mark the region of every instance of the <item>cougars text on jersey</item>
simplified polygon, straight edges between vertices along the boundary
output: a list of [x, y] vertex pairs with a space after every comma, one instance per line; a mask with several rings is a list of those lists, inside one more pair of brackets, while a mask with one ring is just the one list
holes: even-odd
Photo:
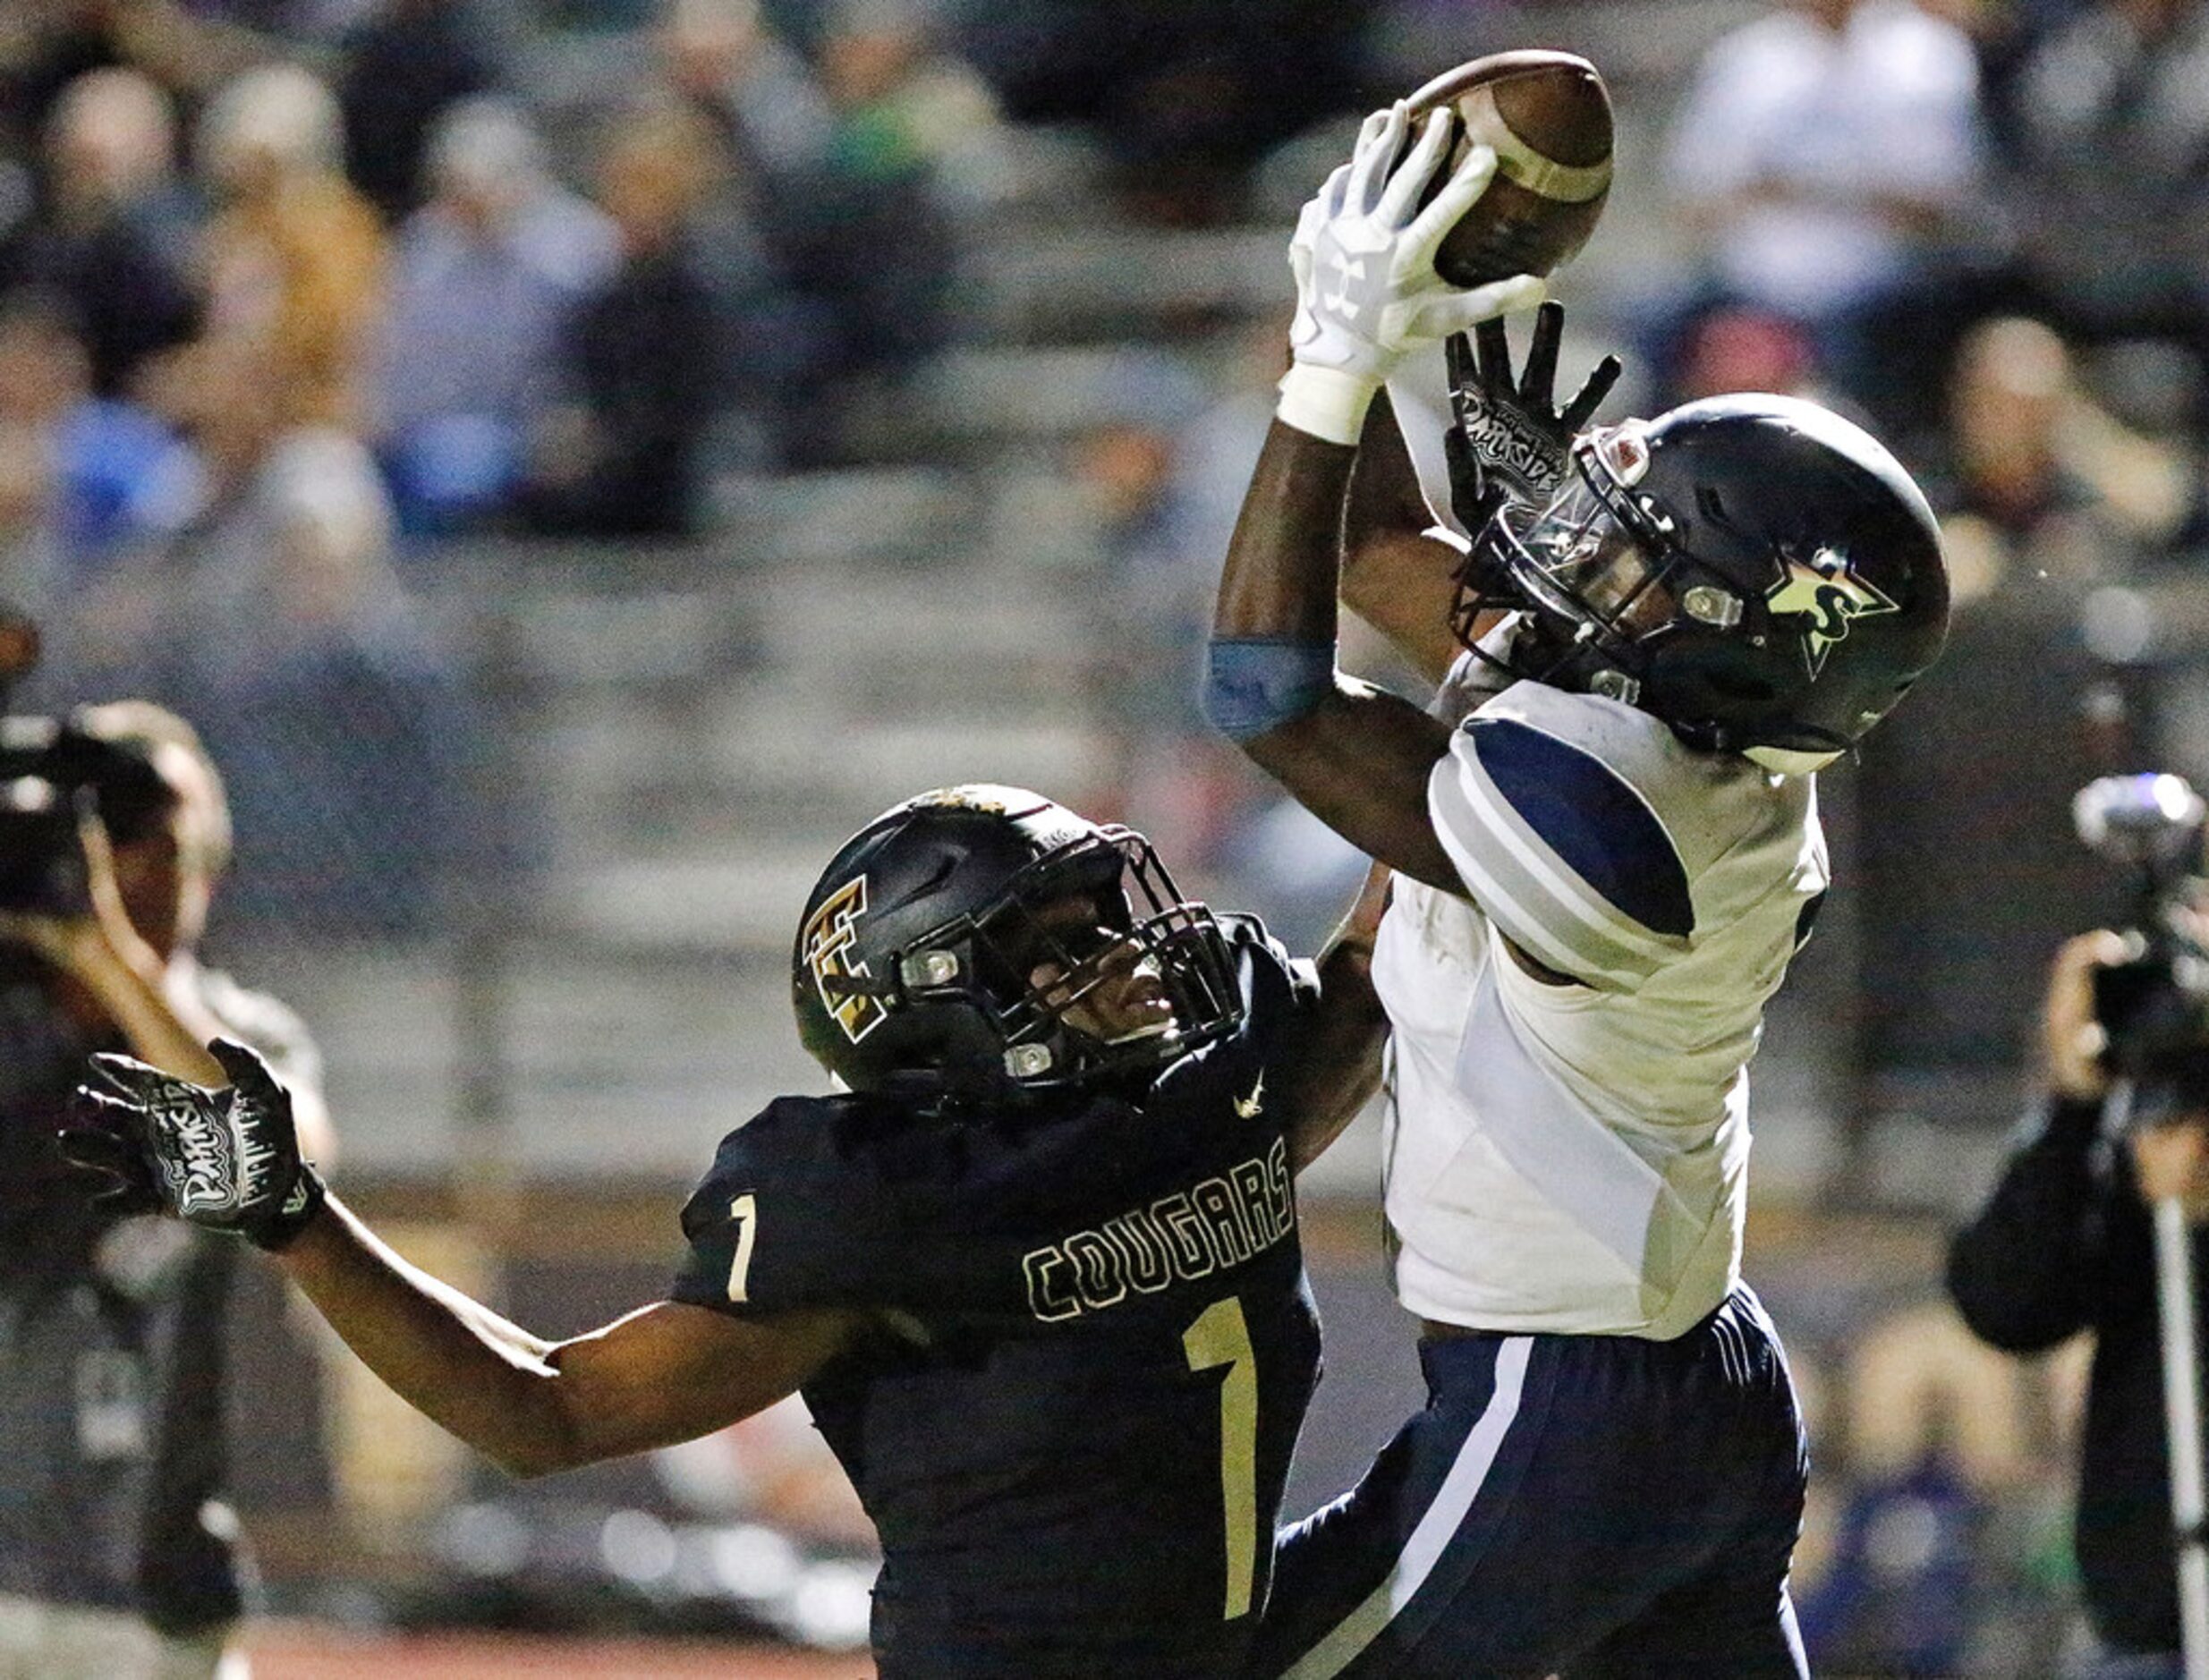
[[1103, 1222], [1032, 1250], [1022, 1259], [1030, 1309], [1038, 1320], [1053, 1321], [1112, 1307], [1135, 1294], [1155, 1294], [1177, 1281], [1193, 1281], [1242, 1264], [1281, 1241], [1295, 1228], [1295, 1213], [1285, 1141], [1277, 1136], [1268, 1152]]

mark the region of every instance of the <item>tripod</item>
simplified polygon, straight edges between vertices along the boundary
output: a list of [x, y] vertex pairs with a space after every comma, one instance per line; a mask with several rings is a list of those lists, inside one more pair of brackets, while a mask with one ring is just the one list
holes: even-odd
[[2187, 1209], [2177, 1198], [2162, 1198], [2153, 1208], [2172, 1513], [2175, 1532], [2184, 1674], [2187, 1680], [2209, 1680], [2209, 1540], [2205, 1537], [2205, 1462], [2191, 1234]]
[[[2171, 1506], [2176, 1548], [2184, 1680], [2209, 1680], [2209, 1533], [2205, 1533], [2205, 1517], [2209, 1515], [2209, 1488], [2205, 1488], [2204, 1434], [2191, 1226], [2186, 1205], [2174, 1195], [2157, 1199], [2152, 1206]], [[2120, 1081], [2111, 1090], [2109, 1118], [2120, 1134], [2130, 1116], [2136, 1093], [2129, 1081]]]

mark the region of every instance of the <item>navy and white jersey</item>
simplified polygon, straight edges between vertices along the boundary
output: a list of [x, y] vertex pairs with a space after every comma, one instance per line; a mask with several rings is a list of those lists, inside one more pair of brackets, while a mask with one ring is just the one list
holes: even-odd
[[1037, 1110], [945, 1118], [866, 1095], [782, 1099], [729, 1137], [683, 1215], [691, 1250], [674, 1298], [736, 1314], [820, 1306], [864, 1310], [879, 1329], [804, 1386], [803, 1397], [877, 1526], [885, 1556], [873, 1616], [883, 1676], [1219, 1676], [1236, 1672], [1267, 1596], [1273, 1529], [1296, 1431], [1318, 1375], [1318, 1326], [1304, 1277], [1284, 1124], [1267, 1088], [1318, 990], [1309, 965], [1291, 962], [1251, 919], [1222, 918], [1250, 1008], [1242, 1030], [1176, 1063], [1133, 1100], [1100, 1095]]
[[[1811, 779], [1774, 775], [1738, 756], [1691, 751], [1653, 715], [1609, 700], [1524, 681], [1481, 700], [1456, 732], [1429, 785], [1429, 813], [1466, 896], [1399, 878], [1376, 946], [1375, 982], [1392, 1024], [1386, 1197], [1399, 1298], [1422, 1317], [1494, 1330], [1675, 1336], [1709, 1315], [1737, 1281], [1748, 1146], [1746, 1067], [1761, 1034], [1762, 1015], [1826, 889], [1829, 868]], [[1506, 948], [1507, 939], [1563, 982], [1534, 977]]]

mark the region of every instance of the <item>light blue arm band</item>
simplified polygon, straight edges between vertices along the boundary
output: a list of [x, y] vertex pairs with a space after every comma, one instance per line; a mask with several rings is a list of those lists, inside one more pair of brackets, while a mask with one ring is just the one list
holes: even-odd
[[1209, 641], [1201, 706], [1208, 723], [1228, 737], [1240, 742], [1311, 714], [1335, 685], [1335, 645], [1272, 637], [1214, 637]]

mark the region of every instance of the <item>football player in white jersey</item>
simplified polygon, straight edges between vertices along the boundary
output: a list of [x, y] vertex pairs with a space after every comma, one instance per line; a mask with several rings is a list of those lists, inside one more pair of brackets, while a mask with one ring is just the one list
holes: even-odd
[[[1300, 301], [1277, 417], [1255, 469], [1220, 585], [1205, 694], [1212, 720], [1329, 825], [1396, 873], [1374, 971], [1391, 1022], [1386, 1201], [1398, 1298], [1419, 1319], [1430, 1399], [1352, 1491], [1282, 1538], [1263, 1674], [1797, 1676], [1807, 1672], [1786, 1587], [1806, 1461], [1783, 1353], [1739, 1268], [1748, 1141], [1746, 1073], [1762, 1016], [1828, 885], [1813, 775], [1873, 728], [1938, 653], [1948, 594], [1933, 517], [1903, 469], [1867, 434], [1820, 407], [1780, 397], [1731, 396], [1585, 431], [1611, 370], [1559, 413], [1551, 395], [1560, 315], [1545, 305], [1523, 378], [1512, 379], [1500, 317], [1540, 297], [1526, 277], [1455, 292], [1433, 275], [1432, 250], [1495, 167], [1478, 148], [1429, 195], [1449, 136], [1398, 107], [1368, 119], [1355, 155], [1305, 209], [1291, 249]], [[1470, 552], [1374, 528], [1415, 498], [1357, 486], [1402, 477], [1400, 440], [1376, 395], [1405, 355], [1472, 326], [1481, 353], [1452, 343], [1451, 495]], [[1465, 649], [1432, 711], [1336, 670], [1337, 590], [1419, 652], [1418, 615], [1451, 624]]]

